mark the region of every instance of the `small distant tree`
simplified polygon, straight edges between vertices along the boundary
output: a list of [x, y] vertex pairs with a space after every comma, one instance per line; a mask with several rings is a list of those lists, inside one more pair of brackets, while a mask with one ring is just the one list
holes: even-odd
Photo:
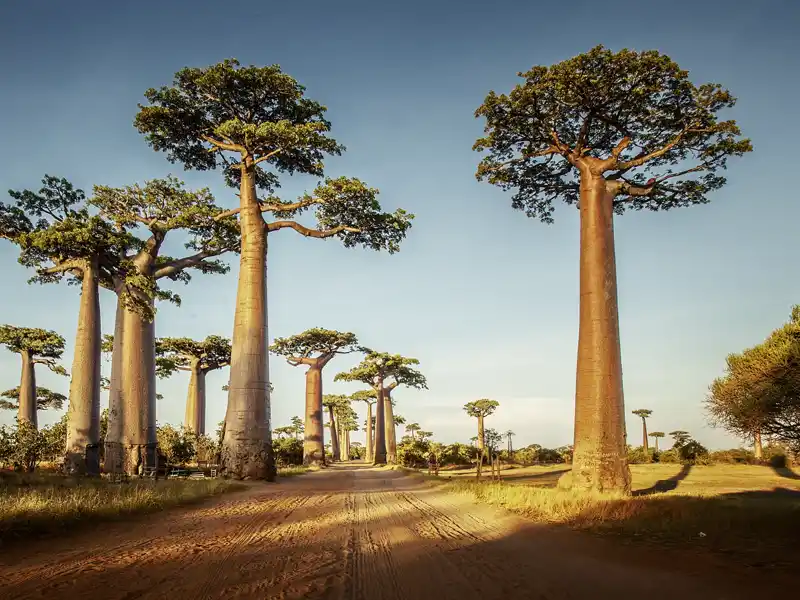
[[[37, 386], [35, 392], [35, 402], [37, 410], [47, 410], [51, 409], [60, 410], [67, 399], [65, 395], [52, 391], [47, 388]], [[5, 391], [0, 394], [0, 409], [13, 410], [19, 411], [20, 388], [16, 387]]]
[[165, 424], [157, 427], [156, 433], [158, 442], [158, 446], [167, 458], [169, 464], [175, 464], [184, 465], [192, 462], [196, 455], [196, 447], [195, 447], [197, 436], [195, 432], [184, 427], [176, 428], [168, 424]]
[[673, 448], [677, 449], [686, 444], [691, 438], [690, 434], [688, 432], [681, 430], [676, 430], [668, 433], [673, 438], [674, 442]]
[[278, 427], [273, 430], [273, 433], [277, 435], [280, 440], [283, 436], [288, 437], [292, 437], [295, 429], [291, 426], [281, 426], [283, 427]]
[[395, 424], [391, 394], [396, 387], [402, 385], [419, 389], [428, 389], [425, 377], [411, 365], [419, 365], [418, 359], [384, 353], [364, 348], [367, 355], [362, 362], [349, 371], [340, 373], [335, 376], [335, 381], [358, 381], [371, 386], [377, 394], [375, 448], [373, 462], [377, 464], [394, 464], [396, 460], [396, 441]]
[[648, 436], [647, 432], [646, 419], [652, 415], [652, 410], [648, 409], [638, 409], [631, 412], [642, 419], [643, 435], [643, 448], [645, 453], [649, 453]]
[[512, 437], [516, 435], [512, 430], [507, 430], [504, 434], [507, 440], [507, 448], [509, 456], [509, 459], [513, 459], [513, 452]]
[[656, 431], [657, 432], [652, 432], [648, 435], [653, 438], [654, 438], [654, 450], [657, 454], [659, 451], [659, 438], [661, 438], [665, 437], [665, 436], [664, 432]]
[[416, 432], [420, 431], [421, 427], [418, 423], [410, 423], [412, 424], [407, 424], [405, 428], [406, 432], [408, 432], [412, 440], [414, 440]]
[[299, 436], [304, 433], [304, 424], [302, 419], [298, 416], [291, 417], [291, 424], [295, 438], [295, 439], [299, 439]]
[[336, 355], [353, 353], [360, 350], [356, 334], [318, 328], [312, 328], [302, 333], [286, 338], [277, 338], [269, 349], [274, 353], [284, 357], [291, 366], [304, 365], [308, 367], [306, 374], [306, 393], [304, 434], [304, 465], [317, 465], [324, 464], [324, 441], [322, 391], [322, 370]]
[[469, 416], [477, 419], [478, 425], [478, 434], [476, 439], [476, 443], [479, 453], [476, 476], [480, 480], [482, 465], [484, 459], [485, 445], [485, 432], [484, 421], [486, 417], [494, 413], [500, 403], [490, 399], [479, 399], [468, 403], [464, 405], [464, 410]]
[[578, 488], [630, 492], [630, 472], [627, 466], [613, 217], [627, 210], [663, 210], [709, 202], [709, 195], [727, 182], [722, 175], [729, 159], [753, 150], [733, 120], [721, 120], [718, 113], [734, 106], [735, 98], [718, 84], [693, 85], [684, 69], [658, 51], [611, 51], [599, 45], [588, 52], [550, 66], [536, 66], [519, 76], [523, 79], [508, 95], [490, 92], [475, 114], [486, 119], [485, 136], [475, 141], [474, 150], [490, 152], [478, 166], [477, 178], [514, 192], [512, 206], [546, 223], [553, 222], [553, 201], [560, 199], [580, 209], [580, 308], [575, 415], [575, 467], [572, 471], [572, 485]]
[[429, 439], [433, 437], [433, 432], [420, 430], [418, 432], [418, 437], [419, 441], [424, 442], [428, 441]]
[[485, 447], [488, 452], [492, 478], [497, 478], [499, 481], [500, 475], [499, 464], [497, 461], [497, 450], [502, 440], [502, 435], [493, 428], [487, 428], [484, 433], [485, 441]]
[[373, 388], [366, 390], [360, 390], [354, 393], [350, 396], [350, 400], [356, 402], [364, 402], [367, 407], [367, 417], [364, 423], [364, 430], [366, 434], [366, 441], [364, 457], [367, 462], [372, 462], [374, 449], [374, 433], [375, 417], [373, 416], [372, 407], [377, 402], [377, 394]]
[[10, 325], [1, 325], [0, 330], [0, 345], [5, 345], [7, 349], [20, 355], [22, 362], [22, 370], [20, 383], [17, 394], [18, 420], [30, 423], [34, 429], [38, 429], [37, 408], [37, 390], [35, 372], [35, 365], [40, 364], [44, 365], [57, 374], [67, 376], [67, 371], [57, 362], [61, 357], [64, 350], [65, 342], [64, 338], [56, 332], [35, 328], [18, 327]]
[[350, 399], [348, 396], [339, 394], [340, 395], [325, 394], [322, 399], [322, 405], [328, 409], [329, 421], [328, 423], [329, 427], [331, 442], [331, 454], [334, 460], [339, 460], [340, 455], [340, 448], [339, 429], [337, 425], [336, 413], [342, 406], [349, 405]]
[[219, 336], [211, 335], [201, 342], [188, 338], [160, 338], [155, 341], [156, 363], [156, 373], [160, 378], [168, 377], [178, 371], [186, 371], [190, 373], [190, 380], [185, 412], [184, 428], [195, 432], [196, 435], [206, 435], [206, 375], [210, 372], [226, 367], [230, 364], [231, 354], [230, 340]]

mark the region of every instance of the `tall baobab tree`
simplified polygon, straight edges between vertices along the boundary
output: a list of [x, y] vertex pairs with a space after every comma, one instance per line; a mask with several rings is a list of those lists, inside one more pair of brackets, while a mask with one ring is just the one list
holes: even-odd
[[22, 363], [20, 384], [18, 390], [18, 422], [26, 422], [38, 429], [37, 406], [37, 391], [35, 371], [35, 365], [42, 364], [57, 374], [67, 376], [67, 371], [57, 362], [61, 357], [64, 350], [65, 342], [64, 338], [56, 332], [37, 328], [18, 327], [10, 325], [1, 325], [0, 330], [0, 345], [5, 345], [8, 350], [20, 355]]
[[751, 141], [743, 138], [734, 120], [720, 121], [718, 112], [733, 107], [736, 99], [718, 84], [693, 85], [684, 69], [657, 51], [637, 52], [625, 49], [615, 53], [599, 45], [588, 52], [548, 67], [539, 65], [520, 75], [523, 80], [507, 95], [490, 92], [475, 114], [486, 119], [485, 136], [474, 143], [474, 150], [490, 152], [478, 166], [477, 178], [515, 192], [511, 206], [547, 223], [553, 222], [553, 202], [559, 198], [580, 209], [580, 310], [576, 385], [574, 459], [570, 484], [580, 489], [630, 491], [630, 474], [626, 458], [626, 440], [613, 225], [613, 216], [629, 209], [663, 210], [708, 202], [709, 194], [727, 183], [722, 174], [730, 158], [752, 151]]
[[427, 384], [424, 376], [410, 365], [419, 365], [418, 359], [364, 349], [367, 354], [363, 361], [347, 372], [338, 373], [335, 377], [335, 381], [358, 381], [371, 386], [377, 395], [374, 464], [393, 464], [396, 460], [396, 445], [395, 424], [391, 394], [393, 390], [402, 385], [419, 389], [427, 389]]
[[642, 419], [643, 437], [643, 446], [645, 453], [649, 453], [648, 437], [646, 419], [651, 416], [653, 411], [649, 409], [638, 409], [631, 412]]
[[469, 402], [464, 405], [464, 410], [469, 416], [477, 419], [478, 429], [478, 433], [476, 443], [479, 453], [477, 469], [477, 478], [480, 478], [486, 443], [485, 434], [485, 418], [493, 413], [499, 405], [497, 401], [485, 398]]
[[212, 335], [199, 342], [188, 338], [160, 338], [155, 341], [156, 363], [156, 372], [159, 377], [167, 377], [178, 371], [190, 372], [190, 379], [185, 411], [184, 427], [198, 435], [206, 435], [206, 375], [210, 372], [227, 367], [230, 363], [231, 348], [230, 340], [219, 336]]
[[350, 397], [351, 401], [364, 402], [367, 407], [367, 414], [365, 422], [366, 443], [365, 448], [365, 460], [370, 463], [373, 459], [374, 447], [373, 435], [374, 429], [374, 420], [372, 408], [377, 399], [377, 394], [373, 388], [368, 390], [360, 390], [354, 393]]
[[413, 423], [406, 425], [405, 430], [409, 433], [412, 440], [416, 440], [415, 436], [416, 432], [420, 431], [421, 429], [420, 425], [417, 423]]
[[339, 430], [336, 414], [340, 407], [350, 402], [347, 396], [339, 394], [340, 395], [325, 394], [322, 399], [322, 405], [328, 409], [330, 438], [331, 440], [331, 453], [334, 461], [339, 459], [341, 451], [340, 447]]
[[[324, 157], [341, 154], [344, 148], [328, 135], [330, 124], [324, 117], [325, 107], [304, 96], [304, 88], [277, 65], [241, 67], [234, 58], [205, 68], [184, 68], [175, 75], [173, 86], [146, 90], [147, 106], [141, 106], [134, 123], [155, 151], [165, 151], [170, 160], [182, 162], [186, 168], [204, 170], [223, 168], [228, 185], [239, 188], [239, 206], [228, 212], [239, 214], [242, 248], [234, 323], [231, 377], [222, 454], [224, 470], [231, 476], [274, 479], [275, 469], [269, 437], [270, 423], [266, 282], [268, 234], [288, 228], [308, 238], [337, 238], [347, 247], [359, 246], [396, 253], [414, 217], [402, 210], [384, 213], [377, 199], [377, 191], [354, 178], [329, 179], [295, 201], [285, 201], [274, 194], [281, 173], [303, 173], [322, 177]], [[314, 208], [318, 227], [310, 228], [293, 218]], [[275, 219], [266, 222], [263, 214], [270, 213]]]
[[649, 436], [654, 438], [654, 450], [657, 454], [659, 451], [659, 441], [658, 443], [659, 438], [661, 438], [665, 437], [665, 436], [664, 432], [657, 431], [649, 433]]
[[323, 465], [325, 460], [324, 447], [323, 410], [322, 401], [323, 395], [322, 370], [336, 355], [352, 353], [360, 350], [355, 334], [319, 328], [312, 328], [302, 333], [285, 338], [277, 338], [269, 349], [274, 353], [284, 357], [291, 366], [304, 365], [308, 367], [306, 374], [305, 425], [303, 460], [305, 465]]
[[101, 281], [108, 279], [120, 269], [120, 259], [133, 242], [132, 237], [100, 217], [90, 215], [84, 192], [76, 188], [66, 179], [45, 175], [39, 192], [9, 190], [9, 195], [16, 200], [14, 205], [0, 204], [0, 236], [8, 239], [20, 247], [19, 263], [37, 270], [30, 282], [43, 283], [61, 282], [66, 277], [70, 283], [78, 283], [81, 288], [70, 385], [66, 443], [65, 469], [68, 473], [96, 475], [100, 474], [100, 382], [101, 332], [99, 290]]
[[507, 440], [507, 447], [509, 458], [513, 458], [513, 452], [512, 437], [516, 435], [512, 430], [507, 430], [504, 434]]
[[[60, 393], [54, 392], [47, 388], [37, 386], [35, 392], [35, 398], [36, 410], [46, 410], [50, 409], [61, 410], [67, 397]], [[0, 409], [19, 411], [20, 388], [16, 387], [5, 391], [0, 394]]]

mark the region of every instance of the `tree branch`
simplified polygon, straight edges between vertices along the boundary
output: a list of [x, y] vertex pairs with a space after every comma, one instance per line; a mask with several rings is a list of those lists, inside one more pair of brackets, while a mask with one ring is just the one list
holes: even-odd
[[267, 160], [273, 156], [281, 152], [282, 150], [283, 149], [279, 148], [261, 157], [260, 157], [253, 162], [253, 166], [254, 165], [260, 164], [259, 163]]
[[326, 230], [318, 230], [308, 228], [294, 221], [276, 221], [274, 222], [265, 224], [268, 232], [276, 231], [280, 229], [287, 228], [293, 229], [305, 237], [309, 237], [321, 239], [331, 237], [345, 231], [355, 233], [359, 233], [361, 230], [357, 228], [342, 225]]
[[313, 198], [309, 200], [304, 200], [289, 204], [274, 204], [260, 203], [261, 212], [274, 211], [278, 211], [285, 212], [292, 211], [323, 202], [319, 199]]
[[75, 270], [82, 270], [86, 268], [85, 261], [79, 260], [69, 260], [54, 266], [42, 269], [38, 269], [37, 273], [41, 275], [49, 275]]
[[648, 154], [639, 156], [633, 159], [616, 165], [616, 168], [621, 170], [628, 169], [642, 165], [649, 161], [664, 155], [681, 141], [687, 133], [702, 133], [712, 131], [709, 129], [695, 129], [685, 128], [670, 141], [661, 148]]
[[222, 150], [232, 151], [237, 152], [244, 153], [247, 151], [244, 147], [237, 144], [231, 144], [220, 141], [210, 137], [203, 134], [202, 139], [211, 144]]
[[223, 253], [222, 251], [212, 251], [204, 250], [193, 255], [180, 259], [175, 260], [167, 264], [156, 270], [153, 276], [157, 279], [174, 275], [185, 269], [199, 265], [204, 259], [217, 256]]
[[236, 209], [231, 209], [223, 212], [217, 215], [213, 219], [213, 221], [217, 222], [225, 218], [238, 214], [241, 210], [241, 208], [234, 208]]

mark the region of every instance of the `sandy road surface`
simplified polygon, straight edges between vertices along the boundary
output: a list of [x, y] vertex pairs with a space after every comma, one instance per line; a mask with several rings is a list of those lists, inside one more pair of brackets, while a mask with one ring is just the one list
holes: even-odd
[[213, 499], [202, 505], [171, 511], [125, 523], [115, 523], [57, 540], [41, 540], [9, 548], [0, 555], [0, 597], [4, 600], [31, 598], [120, 600], [124, 599], [285, 598], [368, 600], [478, 600], [628, 598], [702, 600], [779, 597], [754, 575], [698, 566], [690, 557], [682, 565], [641, 548], [626, 547], [575, 533], [537, 526], [504, 512], [445, 493], [400, 472], [353, 466], [336, 468], [270, 484], [254, 484], [245, 491]]

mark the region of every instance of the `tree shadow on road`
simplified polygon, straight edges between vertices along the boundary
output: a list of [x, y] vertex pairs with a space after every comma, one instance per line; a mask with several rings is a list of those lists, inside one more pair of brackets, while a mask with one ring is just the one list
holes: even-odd
[[785, 466], [779, 466], [771, 465], [771, 467], [775, 473], [782, 477], [795, 480], [800, 480], [800, 476], [791, 469]]

